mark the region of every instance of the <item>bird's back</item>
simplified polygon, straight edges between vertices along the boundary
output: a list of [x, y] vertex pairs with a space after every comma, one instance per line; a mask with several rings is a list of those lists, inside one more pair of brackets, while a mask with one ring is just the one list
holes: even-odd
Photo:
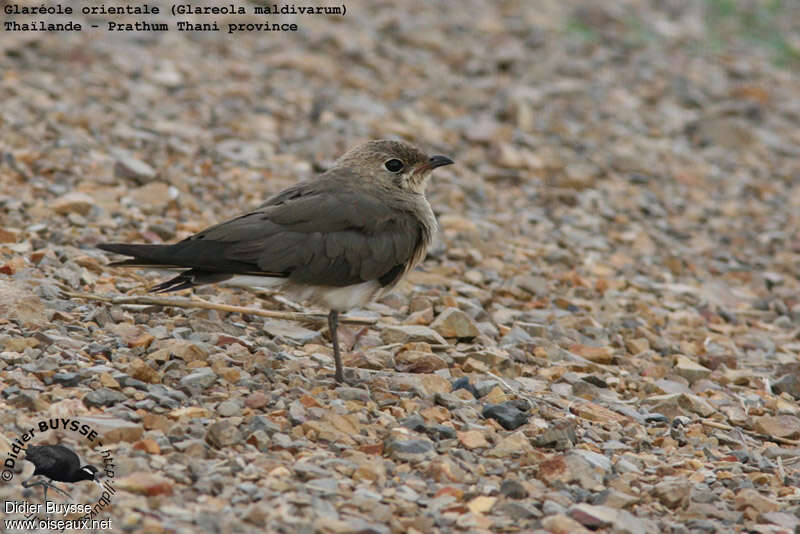
[[60, 445], [45, 445], [41, 446], [28, 446], [26, 450], [26, 459], [35, 465], [34, 475], [43, 475], [58, 481], [73, 470], [80, 467], [80, 460], [77, 454], [68, 448]]

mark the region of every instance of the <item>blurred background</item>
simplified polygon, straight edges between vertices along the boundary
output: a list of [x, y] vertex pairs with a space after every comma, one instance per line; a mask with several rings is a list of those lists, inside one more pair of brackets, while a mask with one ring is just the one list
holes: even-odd
[[[797, 331], [800, 324], [800, 3], [795, 0], [717, 0], [347, 1], [345, 15], [170, 15], [168, 3], [150, 0], [160, 15], [4, 16], [3, 22], [76, 21], [88, 28], [82, 32], [0, 31], [0, 281], [26, 297], [27, 309], [0, 304], [9, 337], [31, 337], [37, 324], [62, 330], [64, 360], [54, 351], [56, 368], [88, 357], [113, 359], [117, 370], [139, 376], [147, 369], [131, 367], [146, 350], [136, 343], [172, 336], [152, 318], [175, 320], [184, 312], [117, 313], [107, 318], [92, 306], [60, 297], [54, 283], [97, 293], [139, 291], [162, 276], [152, 272], [109, 271], [95, 244], [102, 241], [171, 242], [252, 207], [282, 188], [324, 170], [348, 148], [371, 138], [400, 137], [457, 162], [437, 172], [427, 192], [443, 230], [424, 265], [398, 293], [373, 308], [402, 322], [410, 311], [431, 311], [414, 319], [429, 323], [442, 307], [457, 305], [475, 322], [483, 357], [465, 358], [474, 347], [454, 344], [443, 360], [453, 377], [490, 370], [544, 394], [574, 392], [576, 355], [607, 366], [579, 368], [599, 376], [592, 384], [637, 404], [648, 396], [693, 394], [713, 403], [663, 401], [662, 413], [708, 417], [748, 430], [795, 440], [800, 435]], [[74, 390], [54, 390], [16, 368], [22, 360], [38, 366], [36, 354], [26, 352], [28, 360], [10, 358], [5, 377], [11, 384], [43, 393], [34, 401], [16, 392], [7, 401], [24, 417], [37, 417], [69, 392], [100, 387], [94, 376], [80, 371]], [[722, 438], [702, 426], [697, 449], [681, 458], [670, 441], [641, 464], [688, 476], [698, 467], [682, 463], [686, 456], [701, 457], [701, 444], [733, 450], [741, 433]], [[646, 497], [638, 516], [654, 519], [642, 532], [666, 531], [678, 501]], [[707, 504], [741, 519], [747, 504], [732, 501], [738, 482], [716, 482]], [[297, 23], [297, 32], [226, 33], [227, 23]], [[610, 440], [649, 440], [643, 425], [637, 431], [580, 434], [598, 451]], [[381, 341], [375, 331], [360, 338], [351, 332], [348, 348], [368, 353], [357, 365], [367, 367], [387, 355], [368, 356]], [[791, 496], [792, 475], [773, 466], [761, 490]], [[121, 23], [168, 22], [170, 31], [107, 32], [111, 20]], [[496, 512], [491, 529], [533, 524], [533, 516]], [[299, 367], [271, 360], [291, 384], [319, 361]], [[177, 32], [176, 21], [219, 24], [221, 32]], [[747, 405], [763, 416], [793, 414], [792, 424], [757, 425]], [[208, 294], [235, 304], [253, 304], [251, 295], [213, 290]], [[422, 472], [418, 492], [457, 482]], [[300, 394], [273, 384], [275, 411]], [[147, 472], [161, 469], [185, 491], [191, 484], [153, 459]], [[249, 318], [236, 327], [240, 336], [260, 334], [261, 322]], [[525, 432], [532, 435], [562, 416], [544, 413]], [[608, 422], [599, 410], [579, 413], [579, 425]], [[274, 345], [257, 342], [245, 354], [274, 354]], [[193, 330], [197, 336], [221, 319], [199, 311], [206, 322]], [[580, 381], [583, 399], [605, 399]], [[15, 432], [23, 425], [8, 413], [2, 423]], [[207, 513], [205, 526], [235, 520]], [[531, 496], [536, 472], [521, 472]], [[698, 508], [689, 516], [711, 521], [709, 509]], [[517, 457], [502, 469], [481, 473], [517, 472]], [[115, 413], [126, 418], [124, 389]], [[140, 456], [122, 443], [119, 458]], [[60, 1], [76, 10], [95, 3]], [[42, 4], [2, 1], [3, 8]], [[424, 367], [434, 358], [417, 346]], [[131, 330], [114, 330], [113, 323], [130, 323]], [[124, 468], [144, 469], [139, 457]], [[264, 526], [263, 515], [244, 520]], [[171, 511], [174, 521], [194, 521]], [[617, 449], [604, 451], [617, 462]]]

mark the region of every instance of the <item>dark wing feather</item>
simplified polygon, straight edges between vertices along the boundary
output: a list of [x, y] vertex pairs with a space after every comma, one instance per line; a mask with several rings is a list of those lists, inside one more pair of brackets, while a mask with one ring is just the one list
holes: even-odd
[[57, 445], [51, 445], [47, 446], [29, 446], [26, 451], [26, 459], [32, 462], [36, 467], [35, 472], [38, 474], [52, 474], [53, 470], [64, 468], [59, 466], [59, 464], [70, 466], [73, 465], [79, 465], [80, 460], [77, 454], [71, 450], [63, 446]]
[[[319, 180], [297, 185], [272, 198], [255, 211], [211, 227], [174, 245], [140, 245], [106, 244], [99, 248], [135, 257], [117, 265], [149, 265], [186, 267], [204, 275], [211, 273], [228, 273], [287, 277], [293, 281], [330, 286], [342, 286], [378, 279], [385, 285], [394, 282], [426, 241], [426, 231], [416, 216], [410, 211], [390, 207], [379, 197], [382, 192], [371, 191], [363, 186], [355, 189], [338, 180]], [[198, 284], [184, 275], [158, 286], [160, 290], [172, 290]]]

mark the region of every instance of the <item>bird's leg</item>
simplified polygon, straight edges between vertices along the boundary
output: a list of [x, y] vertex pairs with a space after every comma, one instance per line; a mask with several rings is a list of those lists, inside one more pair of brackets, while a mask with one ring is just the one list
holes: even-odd
[[68, 499], [72, 498], [71, 497], [69, 493], [62, 490], [56, 486], [52, 482], [49, 484], [49, 488], [50, 487]]
[[48, 489], [52, 487], [54, 490], [68, 498], [70, 498], [70, 495], [54, 485], [53, 485], [52, 481], [46, 480], [40, 480], [35, 482], [31, 482], [35, 476], [22, 482], [22, 487], [29, 488], [37, 486], [43, 486], [43, 498], [46, 503], [47, 499], [46, 497]]
[[344, 382], [343, 366], [342, 364], [339, 345], [337, 332], [339, 312], [335, 310], [330, 310], [328, 317], [328, 322], [331, 339], [334, 351], [335, 371], [335, 380], [340, 383]]

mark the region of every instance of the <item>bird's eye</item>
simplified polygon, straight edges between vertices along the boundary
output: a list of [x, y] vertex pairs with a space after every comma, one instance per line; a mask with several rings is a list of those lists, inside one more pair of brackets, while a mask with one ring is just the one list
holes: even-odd
[[394, 173], [400, 172], [404, 166], [402, 162], [398, 159], [391, 159], [386, 161], [384, 165], [387, 170]]

